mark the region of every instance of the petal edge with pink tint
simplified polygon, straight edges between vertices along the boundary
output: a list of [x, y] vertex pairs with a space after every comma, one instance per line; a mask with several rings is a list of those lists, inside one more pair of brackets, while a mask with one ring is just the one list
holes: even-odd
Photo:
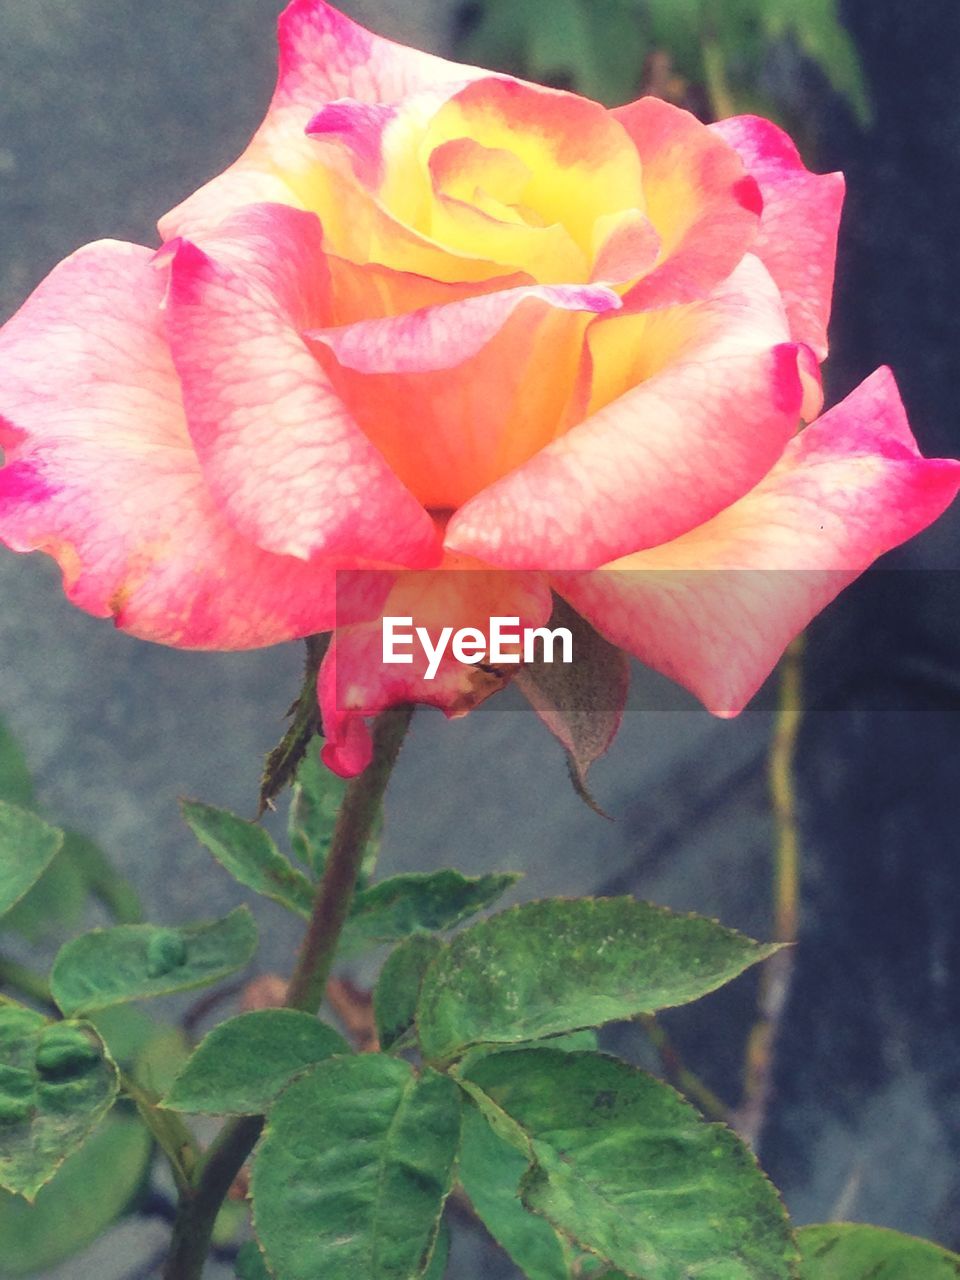
[[277, 22], [280, 57], [277, 83], [266, 116], [244, 153], [220, 175], [205, 185], [160, 219], [160, 233], [165, 240], [177, 235], [205, 234], [243, 203], [279, 201], [303, 207], [285, 179], [285, 174], [301, 175], [316, 163], [314, 147], [304, 132], [310, 120], [325, 103], [348, 96], [368, 103], [393, 102], [418, 89], [450, 81], [464, 81], [485, 73], [387, 40], [371, 33], [322, 0], [292, 0]]
[[739, 713], [773, 669], [787, 644], [842, 590], [882, 554], [919, 533], [943, 513], [960, 491], [960, 462], [920, 457], [891, 374], [884, 368], [792, 441], [777, 467], [754, 490], [711, 521], [671, 543], [623, 558], [593, 573], [556, 575], [553, 586], [607, 638], [693, 692], [712, 713], [728, 718]]
[[[617, 397], [458, 510], [447, 528], [446, 545], [505, 568], [592, 569], [630, 551], [667, 541], [710, 518], [753, 486], [773, 465], [798, 426], [805, 399], [810, 400], [810, 366], [806, 349], [790, 342], [780, 296], [763, 265], [749, 254], [723, 286], [705, 303], [689, 304], [677, 324], [671, 311], [614, 316], [594, 322], [615, 332], [623, 325], [631, 349], [657, 351], [660, 366], [645, 370], [638, 386], [611, 389]], [[633, 333], [637, 325], [645, 327], [640, 339]]]
[[703, 299], [723, 281], [752, 247], [758, 232], [762, 202], [758, 188], [736, 151], [688, 112], [654, 97], [645, 97], [611, 112], [631, 137], [642, 163], [646, 213], [661, 242], [660, 261], [625, 294], [625, 307], [638, 310]]
[[742, 116], [725, 120], [709, 127], [739, 153], [749, 173], [756, 179], [763, 197], [763, 211], [754, 252], [764, 261], [782, 292], [794, 338], [809, 345], [822, 362], [828, 351], [827, 328], [831, 310], [839, 226], [845, 189], [842, 173], [820, 175], [807, 170], [792, 140], [773, 123], [755, 116]]
[[431, 519], [354, 421], [300, 335], [329, 314], [329, 285], [321, 228], [315, 216], [282, 206], [253, 206], [228, 220], [202, 250], [183, 240], [161, 250], [161, 260], [169, 260], [170, 286], [166, 307], [167, 332], [182, 385], [188, 425], [208, 485], [216, 501], [241, 534], [270, 552], [300, 557], [339, 556], [412, 565], [435, 564], [440, 552]]
[[161, 308], [165, 284], [146, 247], [102, 241], [82, 249], [57, 267], [0, 332], [0, 444], [9, 454], [0, 471], [0, 538], [16, 551], [45, 550], [61, 564], [66, 593], [74, 604], [141, 638], [186, 648], [237, 649], [274, 644], [331, 627], [335, 620], [334, 580], [330, 569], [263, 552], [239, 536], [222, 518], [205, 487], [187, 431], [176, 375], [163, 334]]

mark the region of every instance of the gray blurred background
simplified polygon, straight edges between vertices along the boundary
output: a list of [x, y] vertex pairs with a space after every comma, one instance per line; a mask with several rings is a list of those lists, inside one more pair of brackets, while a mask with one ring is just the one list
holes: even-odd
[[[813, 628], [808, 665], [808, 705], [799, 763], [804, 868], [802, 930], [761, 1157], [801, 1222], [843, 1214], [960, 1244], [960, 874], [956, 847], [960, 801], [958, 509], [888, 563], [904, 572], [870, 575]], [[560, 751], [532, 715], [492, 704], [453, 726], [429, 710], [419, 714], [389, 795], [383, 872], [453, 864], [466, 871], [522, 868], [521, 896], [627, 891], [767, 935], [772, 835], [764, 772], [771, 716], [763, 709], [723, 724], [696, 710], [631, 711], [611, 752], [594, 770], [595, 795], [616, 821], [598, 819], [571, 792]], [[5, 318], [55, 263], [79, 244], [105, 236], [155, 243], [154, 218], [232, 159], [260, 119], [274, 79], [273, 0], [0, 0], [0, 318]], [[181, 828], [175, 801], [182, 793], [250, 813], [263, 754], [278, 738], [282, 713], [300, 682], [297, 646], [249, 654], [191, 655], [135, 642], [65, 604], [52, 562], [0, 553], [0, 713], [18, 733], [34, 770], [45, 812], [96, 837], [129, 874], [157, 920], [176, 922], [223, 913], [244, 896]], [[863, 133], [817, 75], [789, 56], [778, 67], [817, 142], [819, 168], [846, 170], [850, 189], [842, 246], [830, 381], [835, 400], [881, 362], [893, 364], [925, 453], [958, 452], [957, 378], [960, 278], [955, 224], [960, 198], [960, 12], [954, 0], [848, 0], [843, 13], [860, 51], [876, 109], [872, 131]], [[684, 1052], [727, 1100], [737, 1100], [739, 1063], [756, 993], [750, 976], [671, 1021]], [[447, 0], [343, 0], [342, 8], [382, 33], [437, 52], [451, 49], [457, 5]], [[144, 1215], [129, 1219], [52, 1276], [110, 1280], [146, 1275], [166, 1227]], [[476, 1232], [459, 1240], [448, 1274], [461, 1280], [517, 1274]], [[258, 901], [263, 937], [258, 968], [283, 971], [297, 939], [289, 917]], [[622, 1033], [617, 1047], [640, 1054], [639, 1033]]]

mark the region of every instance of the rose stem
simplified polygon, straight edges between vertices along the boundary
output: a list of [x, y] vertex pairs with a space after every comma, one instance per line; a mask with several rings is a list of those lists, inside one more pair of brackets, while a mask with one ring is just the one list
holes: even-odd
[[[315, 1014], [319, 1009], [353, 897], [367, 839], [371, 834], [379, 806], [412, 716], [413, 706], [400, 706], [383, 713], [373, 726], [373, 758], [367, 769], [350, 783], [340, 808], [323, 877], [317, 891], [312, 916], [288, 990], [286, 1006]], [[200, 1161], [189, 1193], [181, 1196], [164, 1274], [164, 1280], [199, 1280], [209, 1251], [215, 1219], [237, 1176], [254, 1147], [263, 1126], [263, 1117], [247, 1116], [228, 1122]]]

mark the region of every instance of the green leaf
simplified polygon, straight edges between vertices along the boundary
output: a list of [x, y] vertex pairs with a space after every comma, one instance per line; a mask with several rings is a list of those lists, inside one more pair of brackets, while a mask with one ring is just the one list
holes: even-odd
[[374, 1012], [380, 1046], [386, 1052], [414, 1028], [416, 1008], [424, 975], [431, 962], [444, 947], [442, 940], [431, 934], [419, 933], [407, 938], [389, 956], [380, 973], [373, 995]]
[[873, 116], [872, 105], [855, 44], [839, 18], [836, 0], [805, 0], [802, 5], [780, 1], [763, 12], [769, 37], [776, 38], [788, 33], [793, 35], [803, 53], [819, 66], [834, 90], [849, 102], [860, 124], [865, 127], [869, 125]]
[[235, 1262], [235, 1268], [237, 1280], [272, 1280], [261, 1252], [255, 1241], [248, 1241], [241, 1246]]
[[214, 1028], [203, 1040], [180, 1073], [162, 1105], [171, 1109], [190, 1113], [252, 1115], [261, 1115], [294, 1075], [330, 1056], [350, 1053], [350, 1047], [341, 1035], [311, 1015], [287, 1009], [269, 1009], [240, 1014]]
[[531, 76], [538, 81], [576, 90], [595, 99], [602, 94], [604, 86], [602, 70], [598, 63], [589, 19], [579, 0], [552, 0], [549, 21], [535, 21], [530, 27], [527, 50], [528, 62]]
[[460, 43], [457, 55], [470, 63], [515, 75], [529, 74], [527, 51], [530, 32], [538, 20], [537, 7], [541, 0], [485, 0], [476, 25]]
[[531, 1160], [519, 1189], [523, 1203], [587, 1249], [641, 1280], [676, 1280], [682, 1276], [722, 1276], [724, 1280], [791, 1280], [796, 1255], [786, 1214], [775, 1190], [741, 1141], [725, 1126], [708, 1123], [671, 1088], [626, 1063], [596, 1053], [570, 1054], [544, 1049], [488, 1056], [473, 1067], [470, 1078], [526, 1136]]
[[138, 895], [126, 879], [118, 873], [106, 855], [97, 844], [84, 835], [68, 829], [64, 834], [64, 851], [73, 861], [85, 881], [86, 888], [104, 907], [116, 923], [139, 923], [142, 918], [142, 908]]
[[137, 1055], [132, 1072], [135, 1082], [157, 1097], [162, 1096], [172, 1085], [190, 1055], [190, 1044], [185, 1034], [178, 1026], [158, 1026], [153, 1034]]
[[598, 1036], [594, 1029], [584, 1029], [576, 1031], [550, 1037], [546, 1044], [541, 1040], [524, 1041], [511, 1045], [479, 1045], [467, 1051], [457, 1064], [454, 1072], [459, 1078], [468, 1074], [474, 1063], [484, 1057], [505, 1052], [513, 1052], [542, 1047], [568, 1052], [598, 1051]]
[[518, 873], [489, 874], [471, 878], [449, 868], [437, 872], [401, 874], [383, 881], [357, 894], [345, 932], [344, 946], [348, 950], [368, 945], [394, 943], [415, 932], [448, 930], [492, 904], [521, 877]]
[[3, 1242], [0, 1276], [15, 1277], [45, 1273], [60, 1262], [74, 1255], [105, 1231], [124, 1211], [139, 1188], [146, 1171], [152, 1149], [150, 1137], [138, 1119], [113, 1114], [66, 1160], [55, 1176], [39, 1193], [33, 1205], [13, 1195], [0, 1193], [0, 1238]]
[[17, 932], [33, 943], [55, 938], [76, 927], [82, 919], [88, 898], [86, 879], [72, 849], [65, 844], [43, 874], [24, 897], [0, 922], [1, 927]]
[[382, 1055], [367, 1054], [327, 1060], [291, 1084], [272, 1107], [254, 1160], [252, 1191], [256, 1232], [276, 1280], [358, 1280], [408, 1280], [426, 1266], [434, 1245], [443, 1204], [450, 1189], [460, 1134], [460, 1094], [453, 1081], [426, 1068], [419, 1079], [408, 1063]]
[[51, 1179], [68, 1155], [83, 1142], [111, 1107], [118, 1093], [118, 1072], [97, 1032], [90, 1024], [75, 1022], [51, 1023], [38, 1014], [22, 1008], [0, 1007], [0, 1186], [32, 1201], [41, 1187]]
[[805, 1227], [796, 1232], [801, 1254], [800, 1280], [956, 1280], [960, 1273], [960, 1255], [948, 1251], [933, 1243], [886, 1229], [865, 1225], [840, 1223]]
[[0, 802], [0, 914], [6, 913], [26, 894], [52, 862], [62, 845], [63, 833], [47, 824], [27, 810]]
[[287, 860], [264, 829], [257, 824], [246, 821], [226, 811], [193, 801], [182, 801], [181, 808], [185, 821], [200, 841], [224, 868], [241, 884], [308, 919], [312, 911], [314, 890], [309, 880]]
[[777, 945], [765, 946], [703, 917], [677, 914], [660, 907], [625, 897], [612, 899], [548, 900], [523, 904], [478, 923], [456, 936], [425, 974], [417, 1013], [420, 1041], [425, 1056], [436, 1063], [451, 1060], [476, 1043], [518, 1043], [688, 1003], [721, 986], [749, 966], [776, 952]]
[[518, 1196], [518, 1187], [529, 1162], [520, 1152], [499, 1137], [476, 1108], [466, 1107], [463, 1120], [463, 1138], [458, 1167], [459, 1179], [476, 1213], [491, 1234], [530, 1280], [570, 1280], [565, 1250], [555, 1229], [543, 1218], [536, 1216], [523, 1207]]
[[249, 1209], [245, 1201], [227, 1199], [222, 1203], [215, 1220], [211, 1241], [214, 1247], [221, 1249], [239, 1244], [239, 1238], [246, 1235], [249, 1222]]
[[[319, 876], [324, 869], [338, 814], [347, 786], [346, 782], [326, 768], [320, 757], [320, 738], [316, 740], [297, 770], [288, 823], [288, 830], [293, 852]], [[358, 884], [361, 888], [365, 887], [374, 871], [379, 856], [382, 809], [364, 851]]]
[[450, 1230], [446, 1220], [442, 1218], [437, 1235], [436, 1242], [427, 1268], [422, 1274], [422, 1280], [443, 1280], [446, 1270], [450, 1252]]
[[586, 789], [589, 768], [608, 748], [619, 727], [629, 682], [629, 669], [625, 654], [606, 640], [564, 601], [556, 597], [549, 626], [569, 628], [573, 638], [572, 647], [575, 661], [571, 664], [540, 661], [525, 665], [515, 677], [515, 682], [539, 716], [566, 749], [571, 778], [578, 793], [593, 809], [598, 808]]
[[132, 1067], [138, 1057], [161, 1030], [160, 1025], [148, 1014], [138, 1007], [118, 1005], [91, 1015], [88, 1019], [104, 1041], [111, 1057], [123, 1067]]
[[646, 0], [646, 7], [652, 40], [656, 48], [666, 52], [684, 76], [698, 80], [701, 75], [700, 48], [703, 31], [703, 0]]
[[0, 801], [31, 810], [34, 806], [34, 789], [26, 759], [17, 741], [4, 723], [0, 720]]
[[257, 930], [248, 908], [240, 907], [221, 920], [176, 928], [147, 925], [122, 925], [90, 932], [64, 945], [56, 959], [51, 976], [51, 989], [56, 1002], [66, 1015], [87, 1013], [135, 999], [158, 996], [209, 985], [241, 969], [249, 962], [257, 946]]
[[277, 796], [293, 778], [300, 763], [322, 729], [317, 696], [317, 680], [320, 666], [332, 639], [332, 633], [306, 636], [305, 641], [306, 655], [304, 677], [299, 694], [287, 713], [292, 722], [280, 743], [266, 756], [259, 794], [259, 816], [272, 807]]
[[594, 58], [600, 70], [596, 93], [591, 94], [610, 107], [633, 101], [639, 96], [648, 48], [648, 33], [643, 18], [642, 5], [636, 0], [606, 0], [601, 20], [592, 20], [591, 29], [595, 51]]

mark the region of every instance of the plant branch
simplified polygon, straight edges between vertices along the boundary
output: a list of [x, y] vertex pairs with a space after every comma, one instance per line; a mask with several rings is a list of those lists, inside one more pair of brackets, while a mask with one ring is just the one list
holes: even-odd
[[135, 1105], [142, 1120], [169, 1161], [178, 1190], [182, 1194], [190, 1190], [192, 1174], [199, 1160], [200, 1154], [194, 1136], [176, 1113], [158, 1108], [155, 1099], [125, 1072], [121, 1072], [121, 1090]]
[[[776, 834], [774, 858], [774, 938], [781, 943], [792, 944], [797, 938], [799, 906], [800, 853], [794, 773], [797, 742], [803, 711], [802, 665], [805, 638], [801, 635], [788, 647], [782, 667], [776, 719], [768, 760], [768, 783]], [[775, 1046], [793, 975], [794, 948], [789, 944], [766, 961], [761, 972], [757, 1020], [749, 1036], [746, 1056], [743, 1100], [737, 1114], [737, 1128], [746, 1143], [755, 1149], [761, 1135], [772, 1090]]]
[[709, 1120], [727, 1122], [729, 1118], [729, 1109], [718, 1096], [703, 1080], [686, 1066], [671, 1038], [662, 1025], [654, 1015], [641, 1015], [638, 1019], [658, 1054], [663, 1070], [670, 1083], [694, 1103]]
[[[353, 898], [365, 848], [413, 712], [409, 705], [385, 711], [373, 725], [373, 759], [365, 771], [350, 783], [339, 812], [324, 873], [317, 892], [313, 913], [287, 993], [287, 1007], [313, 1013], [319, 1010]], [[264, 1118], [247, 1116], [227, 1123], [202, 1159], [188, 1193], [182, 1194], [163, 1280], [200, 1280], [218, 1211], [261, 1133]]]

